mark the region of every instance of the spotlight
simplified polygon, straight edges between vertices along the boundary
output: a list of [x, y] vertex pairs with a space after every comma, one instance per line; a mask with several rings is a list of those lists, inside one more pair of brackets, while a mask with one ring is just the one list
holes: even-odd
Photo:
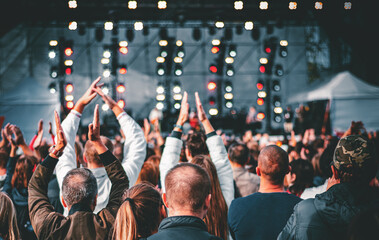
[[258, 95], [259, 98], [264, 98], [268, 95], [267, 94], [265, 91], [259, 91], [257, 95]]
[[179, 57], [175, 57], [174, 60], [175, 63], [182, 63], [183, 62], [183, 58]]
[[116, 88], [116, 91], [119, 93], [124, 93], [126, 89], [124, 85], [125, 84], [119, 83], [118, 84]]
[[177, 102], [175, 103], [174, 104], [174, 108], [178, 110], [179, 108], [180, 110], [181, 104], [182, 103]]
[[53, 78], [57, 78], [58, 76], [58, 68], [56, 66], [52, 66], [50, 72], [50, 76]]
[[211, 64], [209, 67], [210, 72], [213, 73], [217, 73], [218, 70], [216, 65], [215, 64]]
[[225, 91], [230, 93], [230, 91], [231, 93], [233, 89], [232, 86], [232, 82], [230, 81], [226, 81], [225, 86]]
[[68, 7], [72, 9], [77, 8], [77, 1], [75, 0], [69, 0], [68, 3]]
[[157, 65], [157, 67], [156, 71], [159, 76], [163, 76], [165, 74], [165, 70], [164, 65], [160, 63], [160, 64]]
[[108, 21], [104, 23], [104, 29], [108, 31], [112, 30], [113, 28], [113, 22]]
[[76, 30], [78, 26], [76, 21], [71, 21], [73, 22], [70, 22], [68, 27], [70, 31], [71, 30]]
[[56, 93], [57, 89], [56, 91], [56, 83], [55, 82], [51, 82], [48, 87], [51, 94], [52, 92], [52, 94]]
[[165, 62], [165, 58], [160, 56], [159, 55], [156, 59], [156, 62], [159, 63], [164, 63]]
[[226, 93], [225, 92], [224, 97], [226, 100], [230, 100], [234, 98], [232, 97], [234, 97], [232, 93], [228, 92], [230, 93]]
[[215, 24], [216, 27], [221, 29], [222, 28], [225, 26], [224, 22], [220, 21], [216, 21]]
[[211, 52], [214, 54], [218, 53], [220, 50], [219, 46], [214, 46], [211, 48]]
[[160, 47], [160, 56], [164, 58], [167, 57], [168, 53], [167, 48], [165, 47]]
[[108, 60], [111, 56], [111, 52], [109, 50], [105, 50], [103, 53], [103, 57], [106, 58], [108, 58]]
[[211, 106], [215, 105], [216, 100], [214, 96], [210, 96], [208, 102], [209, 100], [209, 105], [211, 105]]
[[138, 21], [134, 23], [134, 29], [138, 31], [142, 30], [144, 27], [142, 22]]
[[119, 69], [119, 73], [123, 75], [127, 73], [127, 69], [126, 65], [121, 65]]
[[289, 2], [289, 9], [292, 10], [296, 10], [297, 8], [297, 2]]
[[67, 47], [64, 51], [65, 55], [68, 57], [72, 55], [73, 53], [73, 51], [71, 47]]
[[258, 80], [257, 84], [256, 85], [256, 86], [258, 90], [262, 90], [264, 87], [263, 81], [262, 80]]
[[217, 115], [218, 113], [218, 109], [214, 108], [210, 108], [212, 109], [209, 109], [209, 114], [213, 116]]
[[259, 112], [257, 115], [257, 119], [259, 120], [263, 120], [265, 118], [265, 114], [263, 112]]
[[184, 47], [183, 46], [179, 46], [181, 47], [178, 47], [177, 52], [177, 56], [181, 58], [183, 58], [185, 55]]
[[254, 26], [253, 22], [251, 21], [246, 21], [244, 25], [244, 28], [247, 30], [253, 30]]
[[262, 10], [267, 10], [268, 8], [268, 2], [266, 1], [261, 1], [259, 5], [259, 8]]
[[259, 66], [259, 70], [261, 73], [265, 73], [266, 71], [266, 66], [262, 64]]
[[102, 107], [103, 112], [104, 111], [108, 111], [109, 109], [109, 105], [107, 104], [103, 104]]
[[281, 64], [277, 64], [275, 67], [275, 74], [278, 76], [283, 76], [284, 72], [283, 68]]
[[167, 7], [167, 2], [165, 1], [159, 0], [157, 4], [158, 9], [166, 9]]
[[108, 69], [104, 69], [103, 73], [103, 77], [107, 78], [110, 77], [111, 73], [112, 72]]
[[233, 45], [230, 45], [229, 50], [229, 56], [234, 58], [234, 56], [235, 58], [237, 54], [236, 47], [233, 43]]
[[164, 101], [165, 99], [165, 95], [163, 94], [159, 94], [156, 96], [156, 100], [159, 101]]
[[227, 67], [226, 74], [227, 76], [232, 77], [233, 76], [235, 72], [234, 71], [234, 67], [232, 65], [228, 65]]
[[211, 81], [210, 81], [207, 86], [208, 90], [212, 91], [216, 89], [217, 86], [215, 82]]
[[161, 85], [159, 85], [156, 89], [157, 94], [163, 94], [165, 91], [164, 87]]
[[176, 44], [177, 47], [181, 47], [183, 45], [183, 41], [179, 40], [178, 41], [177, 39]]
[[74, 89], [74, 87], [72, 83], [67, 83], [65, 86], [65, 91], [68, 93], [72, 93]]
[[121, 108], [123, 109], [125, 106], [125, 101], [123, 99], [119, 99], [121, 100], [118, 100], [117, 105]]
[[128, 3], [128, 8], [131, 9], [136, 9], [137, 7], [137, 1], [133, 0], [129, 0]]
[[156, 107], [158, 110], [162, 110], [164, 107], [164, 103], [160, 102], [159, 101], [156, 105]]
[[58, 41], [56, 40], [50, 40], [49, 45], [53, 47], [57, 46], [58, 45]]
[[232, 108], [233, 106], [233, 102], [231, 101], [226, 101], [225, 106], [228, 108]]
[[67, 101], [66, 104], [66, 108], [69, 109], [73, 109], [74, 105], [73, 101]]
[[72, 67], [71, 66], [67, 66], [65, 69], [65, 74], [67, 75], [71, 75], [72, 73]]
[[231, 64], [234, 63], [234, 58], [232, 57], [227, 57], [226, 56], [225, 61], [227, 64]]
[[257, 105], [262, 106], [264, 103], [264, 99], [262, 98], [257, 98]]
[[175, 66], [174, 74], [177, 76], [181, 76], [183, 72], [183, 69], [181, 65], [177, 64]]
[[322, 10], [323, 6], [323, 3], [321, 2], [315, 2], [315, 6], [314, 6], [316, 10]]
[[53, 50], [49, 51], [49, 54], [48, 55], [50, 59], [52, 59], [56, 57], [56, 52]]
[[176, 101], [178, 101], [182, 100], [182, 94], [178, 93], [173, 95], [173, 99]]
[[69, 59], [71, 60], [65, 60], [64, 63], [65, 66], [72, 66], [73, 64], [73, 60]]
[[242, 10], [243, 8], [243, 1], [235, 1], [234, 4], [234, 9], [237, 10]]
[[273, 89], [275, 92], [279, 92], [281, 89], [280, 84], [278, 80], [274, 80], [273, 83]]
[[283, 111], [284, 110], [280, 107], [276, 107], [275, 106], [274, 111], [276, 114], [281, 114]]
[[181, 91], [180, 83], [179, 82], [175, 82], [174, 84], [173, 91], [175, 93], [180, 93]]

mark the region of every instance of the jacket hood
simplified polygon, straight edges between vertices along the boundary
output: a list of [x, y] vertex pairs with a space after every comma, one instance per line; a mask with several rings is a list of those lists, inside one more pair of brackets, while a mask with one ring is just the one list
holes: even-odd
[[332, 186], [329, 190], [322, 194], [316, 195], [314, 202], [315, 207], [320, 217], [327, 225], [331, 227], [331, 231], [341, 236], [345, 234], [348, 225], [353, 217], [362, 211], [379, 206], [379, 194], [378, 190], [372, 188], [367, 185], [357, 185], [346, 183], [343, 183]]
[[27, 206], [28, 204], [28, 192], [26, 188], [22, 188], [20, 189], [13, 188], [12, 191], [12, 200], [14, 201], [15, 205], [20, 206]]

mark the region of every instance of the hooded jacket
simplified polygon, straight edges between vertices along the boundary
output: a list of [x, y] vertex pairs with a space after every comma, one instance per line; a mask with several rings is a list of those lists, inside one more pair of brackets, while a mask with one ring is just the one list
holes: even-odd
[[349, 225], [351, 221], [357, 214], [370, 209], [379, 208], [379, 190], [372, 188], [367, 185], [354, 184], [348, 183], [342, 183], [332, 186], [329, 190], [322, 194], [317, 195], [314, 199], [307, 199], [302, 201], [295, 206], [294, 211], [283, 230], [278, 237], [278, 239], [346, 239]]

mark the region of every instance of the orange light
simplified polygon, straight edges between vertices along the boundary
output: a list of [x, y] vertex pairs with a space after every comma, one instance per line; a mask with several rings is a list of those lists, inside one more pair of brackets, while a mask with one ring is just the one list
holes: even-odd
[[120, 74], [126, 74], [127, 73], [127, 69], [123, 67], [124, 68], [120, 68], [119, 71]]
[[126, 90], [124, 85], [120, 84], [116, 87], [117, 92], [122, 93], [126, 92], [124, 91]]
[[264, 100], [262, 98], [258, 98], [257, 101], [258, 106], [259, 105], [263, 105], [264, 104]]
[[75, 106], [74, 105], [73, 101], [67, 101], [66, 104], [67, 109], [71, 109]]
[[128, 52], [128, 48], [126, 47], [120, 47], [119, 49], [120, 53], [124, 54], [125, 56]]
[[257, 114], [257, 119], [259, 120], [263, 120], [265, 118], [265, 114], [261, 112]]
[[122, 99], [120, 99], [120, 101], [119, 99], [117, 103], [119, 107], [123, 109], [125, 106], [125, 101]]
[[215, 65], [211, 65], [210, 68], [209, 68], [212, 73], [216, 73], [217, 71], [217, 67]]
[[74, 89], [74, 86], [70, 83], [66, 85], [65, 88], [66, 92], [68, 93], [72, 93]]
[[66, 51], [64, 51], [66, 56], [71, 56], [73, 54], [73, 50], [69, 47], [64, 50]]
[[261, 83], [257, 83], [256, 86], [258, 90], [262, 90], [263, 88], [263, 84]]
[[215, 90], [217, 86], [215, 82], [209, 82], [207, 86], [208, 89], [212, 91], [213, 90]]
[[214, 46], [211, 48], [211, 52], [214, 54], [218, 53], [220, 49], [218, 46]]
[[277, 146], [281, 147], [282, 146], [282, 142], [281, 141], [277, 141], [276, 144]]

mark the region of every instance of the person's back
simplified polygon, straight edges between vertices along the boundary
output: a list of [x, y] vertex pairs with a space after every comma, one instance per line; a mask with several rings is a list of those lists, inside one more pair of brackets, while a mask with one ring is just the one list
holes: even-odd
[[228, 223], [231, 234], [235, 240], [244, 239], [275, 239], [283, 228], [293, 211], [293, 207], [302, 199], [284, 191], [283, 182], [285, 176], [289, 170], [288, 154], [282, 149], [274, 145], [269, 145], [262, 150], [258, 158], [257, 174], [261, 177], [261, 182], [259, 192], [250, 195], [245, 197], [235, 199], [231, 204], [228, 216]]

